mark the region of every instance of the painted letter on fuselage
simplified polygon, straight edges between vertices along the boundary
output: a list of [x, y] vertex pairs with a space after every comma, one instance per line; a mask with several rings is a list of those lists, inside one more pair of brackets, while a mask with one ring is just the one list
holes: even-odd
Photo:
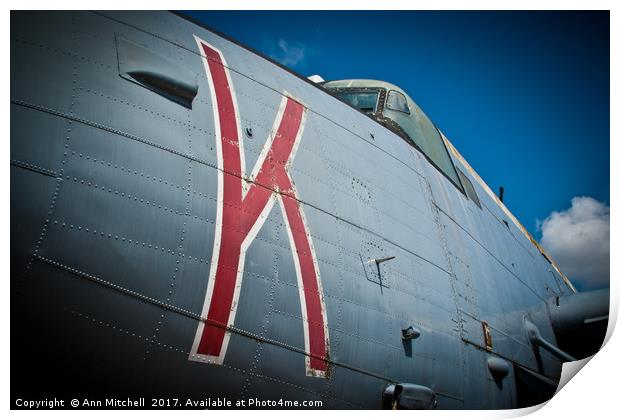
[[219, 364], [223, 363], [235, 318], [243, 278], [245, 255], [276, 201], [281, 205], [295, 265], [303, 321], [306, 375], [324, 377], [328, 366], [328, 336], [327, 321], [318, 265], [305, 217], [293, 181], [288, 172], [302, 136], [308, 110], [298, 101], [283, 95], [273, 127], [250, 176], [246, 177], [243, 149], [243, 143], [235, 94], [226, 62], [220, 50], [195, 36], [203, 60], [213, 104], [218, 165], [218, 196], [214, 246], [204, 304], [189, 360]]

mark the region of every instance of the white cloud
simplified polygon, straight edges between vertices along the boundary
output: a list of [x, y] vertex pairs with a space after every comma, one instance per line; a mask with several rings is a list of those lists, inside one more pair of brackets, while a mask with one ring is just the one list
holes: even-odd
[[537, 223], [542, 232], [541, 245], [549, 252], [569, 279], [581, 290], [609, 287], [610, 269], [610, 210], [608, 206], [590, 197], [574, 197], [571, 201], [571, 207], [566, 210], [552, 212], [544, 221]]
[[285, 66], [293, 66], [303, 61], [306, 56], [306, 46], [300, 43], [292, 42], [282, 39], [279, 40], [275, 46], [275, 51], [272, 50], [270, 57]]

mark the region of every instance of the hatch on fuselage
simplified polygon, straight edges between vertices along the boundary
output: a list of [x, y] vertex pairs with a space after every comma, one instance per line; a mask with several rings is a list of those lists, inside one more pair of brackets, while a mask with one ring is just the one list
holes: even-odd
[[325, 82], [321, 86], [339, 99], [366, 114], [387, 128], [399, 135], [423, 153], [432, 164], [436, 167], [456, 185], [462, 189], [461, 183], [441, 135], [438, 129], [434, 124], [409, 96], [400, 88], [390, 83], [375, 80], [351, 79]]

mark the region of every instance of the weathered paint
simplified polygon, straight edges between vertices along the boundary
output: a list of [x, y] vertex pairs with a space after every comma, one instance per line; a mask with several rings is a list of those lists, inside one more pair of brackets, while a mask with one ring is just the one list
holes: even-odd
[[[553, 382], [560, 376], [561, 361], [549, 353], [535, 353], [527, 340], [524, 321], [532, 322], [546, 341], [556, 344], [546, 304], [552, 296], [573, 293], [569, 283], [559, 282], [534, 243], [512, 233], [510, 226], [520, 226], [483, 183], [482, 209], [475, 205], [422, 155], [400, 137], [312, 84], [222, 37], [170, 13], [138, 12], [13, 12], [11, 26], [11, 283], [12, 361], [23, 369], [13, 379], [12, 393], [24, 389], [66, 396], [88, 391], [90, 396], [120, 393], [162, 396], [322, 400], [325, 408], [381, 408], [383, 391], [392, 383], [413, 384], [435, 392], [439, 408], [507, 408], [518, 404], [514, 366], [540, 373]], [[233, 325], [225, 325], [230, 341], [220, 364], [188, 361], [199, 323], [206, 321], [203, 310], [211, 273], [222, 265], [213, 258], [218, 237], [218, 209], [236, 204], [225, 197], [219, 182], [224, 172], [248, 189], [263, 187], [239, 168], [256, 168], [268, 140], [278, 133], [277, 117], [283, 103], [304, 105], [303, 139], [286, 170], [294, 186], [296, 204], [272, 207], [246, 251]], [[288, 211], [295, 207], [301, 209], [321, 282], [324, 309], [327, 368], [324, 377], [308, 376], [305, 324], [312, 321], [303, 311], [302, 285], [294, 253], [299, 251]], [[196, 74], [198, 90], [190, 109], [119, 75], [117, 35]], [[194, 35], [221, 51], [237, 102], [219, 111], [235, 115], [240, 165], [230, 175], [218, 154], [217, 104]], [[490, 355], [509, 361], [510, 370], [499, 386], [489, 372], [487, 360]], [[381, 265], [381, 285], [364, 263], [387, 257], [396, 257]], [[412, 325], [421, 333], [417, 339], [402, 341], [402, 330]], [[488, 324], [493, 343], [492, 351], [485, 348], [482, 320]], [[466, 169], [466, 161], [455, 159], [454, 165]], [[509, 217], [506, 226], [498, 214]]]

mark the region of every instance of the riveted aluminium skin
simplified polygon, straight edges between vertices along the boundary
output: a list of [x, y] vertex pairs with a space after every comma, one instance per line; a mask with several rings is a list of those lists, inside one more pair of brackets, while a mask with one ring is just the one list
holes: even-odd
[[[167, 12], [13, 12], [11, 20], [11, 282], [12, 364], [12, 391], [61, 396], [125, 394], [159, 396], [322, 400], [324, 408], [380, 408], [383, 389], [397, 383], [429, 388], [437, 397], [437, 408], [508, 408], [518, 404], [517, 387], [511, 371], [498, 388], [488, 370], [487, 359], [491, 355], [558, 381], [562, 361], [544, 351], [534, 354], [522, 326], [526, 314], [545, 340], [557, 345], [547, 306], [552, 290], [569, 297], [574, 291], [566, 278], [558, 283], [534, 241], [486, 187], [446, 139], [453, 164], [469, 176], [483, 205], [479, 208], [406, 140], [312, 84], [216, 33]], [[194, 34], [220, 49], [226, 60], [237, 103], [240, 128], [252, 127], [252, 139], [244, 138], [245, 167], [253, 168], [271, 131], [284, 95], [300, 100], [307, 109], [307, 119], [295, 158], [288, 169], [305, 215], [321, 276], [329, 336], [328, 371], [324, 378], [306, 376], [303, 322], [295, 265], [282, 209], [275, 205], [247, 251], [234, 326], [220, 325], [232, 334], [222, 365], [188, 360], [193, 338], [201, 315], [216, 236], [219, 172], [213, 102]], [[170, 76], [178, 66], [184, 69], [181, 86], [193, 93], [193, 76], [198, 90], [189, 107], [168, 97], [119, 75], [117, 36], [169, 60], [160, 72]], [[395, 257], [381, 265], [381, 286], [377, 285], [366, 261]], [[421, 332], [419, 338], [403, 343], [402, 329], [412, 325]], [[489, 323], [494, 348], [486, 350], [481, 321]], [[505, 229], [503, 218], [518, 229]]]

